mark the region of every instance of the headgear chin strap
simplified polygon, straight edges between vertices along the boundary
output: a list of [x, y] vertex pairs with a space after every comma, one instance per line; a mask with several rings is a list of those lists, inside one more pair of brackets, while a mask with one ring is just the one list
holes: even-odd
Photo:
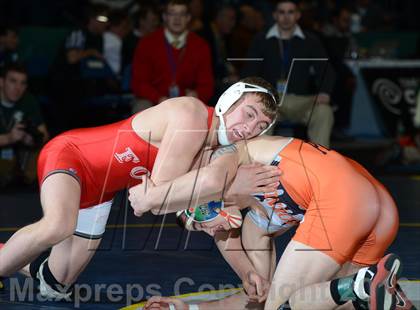
[[[237, 82], [228, 88], [220, 97], [215, 107], [215, 111], [217, 116], [219, 117], [220, 123], [218, 130], [218, 138], [219, 144], [223, 145], [227, 145], [231, 144], [228, 138], [227, 134], [227, 130], [223, 116], [229, 109], [244, 93], [251, 92], [259, 92], [269, 94], [272, 98], [275, 103], [277, 103], [274, 95], [267, 89], [260, 86], [242, 82]], [[275, 118], [271, 123], [260, 135], [265, 133], [275, 122]]]

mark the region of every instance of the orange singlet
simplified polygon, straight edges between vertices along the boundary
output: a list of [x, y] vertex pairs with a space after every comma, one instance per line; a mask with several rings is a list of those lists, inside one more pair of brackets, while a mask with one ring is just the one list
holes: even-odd
[[[44, 146], [38, 160], [38, 176], [40, 187], [47, 177], [56, 173], [66, 173], [76, 178], [81, 186], [81, 194], [80, 209], [88, 208], [102, 203], [111, 200], [117, 191], [140, 184], [142, 175], [152, 171], [158, 149], [138, 136], [134, 131], [131, 124], [135, 114], [128, 119], [108, 125], [97, 127], [71, 130], [56, 137]], [[210, 128], [214, 109], [206, 106], [208, 113], [208, 128]]]
[[[361, 165], [350, 159], [343, 156], [336, 152], [315, 144], [304, 142], [298, 139], [293, 139], [275, 158], [272, 165], [278, 165], [283, 172], [280, 178], [281, 183], [275, 195], [255, 195], [267, 211], [270, 219], [266, 226], [268, 232], [273, 233], [286, 229], [291, 226], [299, 224], [293, 239], [325, 253], [341, 264], [350, 261], [357, 264], [366, 265], [377, 263], [396, 236], [398, 225], [398, 215], [394, 201], [384, 186], [365, 170]], [[255, 216], [256, 212], [250, 212], [251, 219], [262, 228], [262, 221]]]

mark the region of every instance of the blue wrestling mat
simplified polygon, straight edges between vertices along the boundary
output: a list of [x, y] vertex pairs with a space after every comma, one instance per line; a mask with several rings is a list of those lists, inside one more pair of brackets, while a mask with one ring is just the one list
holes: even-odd
[[[32, 290], [34, 283], [19, 275], [6, 281], [6, 289], [0, 292], [0, 309], [118, 309], [134, 304], [131, 309], [140, 308], [135, 305], [151, 295], [180, 295], [195, 292], [229, 290], [239, 288], [241, 281], [224, 261], [210, 237], [203, 233], [197, 232], [189, 234], [176, 226], [173, 215], [156, 217], [148, 214], [140, 218], [132, 217], [130, 208], [126, 209], [123, 205], [113, 207], [106, 234], [100, 249], [79, 279], [76, 294], [76, 300], [65, 302], [55, 302], [45, 301]], [[420, 179], [406, 176], [386, 176], [379, 178], [389, 189], [396, 200], [400, 211], [401, 223], [398, 235], [390, 250], [400, 256], [404, 264], [403, 276], [409, 280], [420, 280], [420, 202], [418, 194], [420, 186]], [[34, 221], [42, 215], [36, 190], [28, 189], [12, 189], [0, 195], [0, 242], [7, 240], [17, 228]], [[420, 282], [403, 282], [404, 286], [408, 287], [409, 295], [420, 297]], [[282, 252], [291, 234], [277, 238], [278, 251]]]

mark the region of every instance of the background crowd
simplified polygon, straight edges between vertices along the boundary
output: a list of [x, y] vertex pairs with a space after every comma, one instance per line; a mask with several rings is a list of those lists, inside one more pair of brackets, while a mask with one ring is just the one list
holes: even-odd
[[[123, 119], [132, 114], [157, 104], [168, 98], [185, 95], [197, 97], [207, 104], [213, 106], [222, 92], [230, 85], [245, 76], [258, 75], [272, 83], [282, 95], [282, 103], [277, 126], [273, 129], [273, 134], [281, 134], [288, 130], [292, 134], [326, 146], [339, 142], [353, 143], [355, 139], [349, 132], [357, 79], [348, 62], [366, 59], [420, 59], [420, 40], [415, 35], [397, 40], [383, 40], [376, 44], [369, 44], [372, 38], [377, 38], [386, 33], [416, 33], [420, 27], [420, 21], [416, 15], [420, 8], [419, 1], [373, 0], [338, 1], [328, 0], [272, 0], [190, 0], [153, 1], [131, 0], [15, 0], [0, 2], [0, 96], [0, 186], [18, 182], [30, 184], [36, 180], [36, 155], [44, 143], [61, 132], [74, 128], [100, 125]], [[420, 138], [415, 117], [402, 117], [399, 128], [386, 134], [394, 143], [375, 160], [383, 164], [393, 161], [412, 164], [420, 161]]]

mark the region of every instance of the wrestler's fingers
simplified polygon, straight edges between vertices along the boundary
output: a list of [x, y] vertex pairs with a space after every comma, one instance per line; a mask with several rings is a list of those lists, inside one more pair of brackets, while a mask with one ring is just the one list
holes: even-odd
[[269, 185], [261, 187], [257, 187], [255, 191], [256, 192], [271, 193], [276, 191], [278, 187], [279, 183], [277, 182], [276, 182]]
[[278, 179], [282, 174], [281, 170], [276, 166], [264, 166], [266, 167], [270, 167], [270, 169], [266, 169], [266, 170], [258, 174], [257, 175], [257, 179], [260, 180], [261, 180], [274, 177]]

